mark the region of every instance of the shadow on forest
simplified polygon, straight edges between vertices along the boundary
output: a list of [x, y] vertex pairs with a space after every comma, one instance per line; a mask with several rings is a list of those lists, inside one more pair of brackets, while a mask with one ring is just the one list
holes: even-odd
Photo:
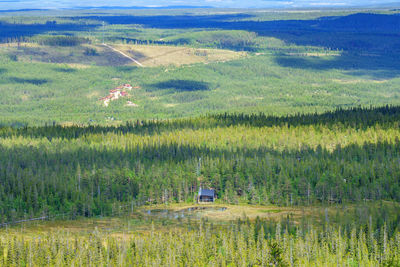
[[242, 20], [253, 17], [247, 14], [223, 15], [195, 16], [111, 16], [77, 17], [78, 18], [103, 20], [110, 24], [140, 24], [146, 27], [175, 29], [190, 28], [237, 30], [245, 30], [255, 32], [261, 36], [275, 37], [288, 43], [305, 46], [314, 46], [342, 50], [342, 55], [334, 60], [308, 60], [300, 58], [287, 59], [279, 57], [275, 61], [285, 67], [308, 68], [317, 70], [332, 69], [343, 69], [348, 70], [357, 69], [370, 70], [369, 75], [376, 78], [388, 78], [400, 75], [400, 60], [393, 60], [400, 57], [400, 41], [398, 37], [398, 30], [400, 26], [400, 16], [396, 14], [392, 15], [357, 13], [348, 16], [324, 17], [312, 20], [290, 20], [260, 21]]
[[191, 80], [170, 80], [153, 84], [149, 86], [155, 90], [159, 89], [164, 90], [173, 90], [177, 92], [196, 91], [203, 91], [210, 90], [210, 87], [208, 83], [204, 82], [197, 81]]
[[[339, 145], [331, 151], [319, 146], [317, 148], [304, 146], [300, 150], [296, 147], [291, 149], [287, 148], [282, 151], [260, 144], [258, 148], [241, 147], [211, 148], [204, 145], [194, 145], [173, 143], [165, 144], [145, 144], [123, 151], [117, 148], [105, 149], [99, 149], [94, 146], [89, 148], [54, 150], [50, 149], [43, 153], [43, 147], [37, 147], [30, 144], [26, 145], [16, 145], [11, 147], [0, 145], [0, 149], [2, 156], [14, 161], [21, 169], [32, 168], [32, 158], [38, 164], [47, 161], [53, 162], [63, 159], [59, 162], [80, 161], [81, 167], [88, 164], [114, 169], [117, 166], [126, 167], [127, 161], [142, 159], [143, 161], [158, 162], [182, 162], [193, 161], [197, 163], [199, 158], [237, 159], [238, 154], [243, 158], [255, 159], [253, 157], [264, 158], [268, 155], [282, 159], [286, 162], [297, 163], [302, 162], [315, 163], [317, 158], [330, 159], [336, 161], [339, 156], [343, 162], [352, 163], [358, 162], [363, 164], [370, 159], [370, 154], [379, 151], [383, 152], [378, 155], [381, 161], [389, 156], [394, 160], [399, 155], [400, 147], [400, 140], [394, 143], [382, 142], [375, 143], [351, 144], [344, 146]], [[353, 178], [358, 180], [358, 175]]]
[[374, 79], [390, 79], [400, 75], [400, 60], [392, 60], [396, 56], [382, 55], [358, 55], [345, 52], [338, 56], [334, 56], [329, 58], [313, 57], [287, 56], [278, 56], [274, 59], [276, 63], [284, 67], [319, 70], [324, 71], [324, 70], [337, 69], [345, 70], [349, 74], [355, 76], [367, 76]]
[[394, 127], [395, 123], [400, 123], [400, 106], [386, 106], [377, 108], [353, 108], [344, 110], [342, 109], [321, 114], [309, 114], [280, 117], [257, 114], [248, 115], [244, 114], [232, 114], [210, 115], [202, 118], [194, 119], [167, 120], [163, 121], [156, 120], [146, 121], [137, 121], [129, 122], [125, 125], [117, 126], [91, 126], [83, 127], [80, 125], [65, 127], [58, 125], [54, 126], [26, 127], [21, 127], [21, 125], [16, 125], [15, 129], [11, 131], [4, 131], [0, 137], [20, 136], [39, 137], [45, 137], [50, 140], [53, 138], [74, 139], [89, 134], [95, 134], [118, 133], [122, 134], [131, 133], [139, 135], [150, 135], [186, 129], [198, 130], [199, 129], [207, 129], [219, 127], [227, 127], [239, 125], [250, 127], [291, 127], [313, 125], [317, 127], [326, 127], [334, 130], [340, 127], [359, 129], [364, 129], [379, 124], [379, 128]]
[[139, 68], [136, 66], [118, 66], [114, 68], [116, 69], [115, 70], [119, 72], [131, 72]]
[[49, 80], [45, 79], [27, 79], [21, 78], [14, 77], [10, 78], [10, 80], [15, 83], [24, 84], [29, 83], [27, 84], [38, 85], [42, 85], [49, 82]]
[[[400, 27], [400, 15], [390, 15], [358, 13], [347, 16], [323, 17], [312, 20], [289, 20], [259, 21], [243, 20], [254, 17], [248, 14], [240, 14], [197, 16], [192, 16], [188, 15], [182, 16], [100, 16], [76, 17], [73, 19], [94, 19], [100, 21], [105, 21], [110, 24], [140, 24], [152, 28], [177, 29], [199, 28], [210, 29], [245, 30], [255, 32], [262, 36], [271, 36], [276, 37], [289, 43], [293, 43], [299, 45], [311, 45], [327, 47], [349, 51], [357, 49], [369, 50], [375, 48], [386, 49], [388, 44], [383, 41], [392, 41], [399, 45], [398, 34], [398, 30]], [[398, 47], [392, 46], [398, 50]]]
[[57, 67], [53, 69], [55, 70], [54, 71], [65, 73], [72, 73], [76, 72], [76, 69], [71, 68]]
[[346, 16], [324, 17], [311, 20], [283, 20], [267, 21], [245, 20], [254, 17], [248, 14], [230, 14], [195, 16], [188, 15], [170, 16], [133, 16], [129, 15], [119, 16], [79, 16], [71, 18], [76, 20], [85, 19], [96, 20], [100, 23], [94, 25], [66, 24], [56, 24], [52, 23], [42, 24], [13, 24], [0, 22], [0, 39], [14, 38], [21, 36], [31, 36], [46, 32], [87, 31], [98, 27], [103, 20], [109, 24], [139, 24], [149, 28], [174, 29], [209, 29], [244, 30], [255, 32], [261, 36], [275, 37], [288, 43], [305, 46], [314, 46], [341, 50], [345, 53], [333, 60], [276, 57], [276, 62], [286, 67], [305, 68], [319, 70], [329, 69], [362, 70], [371, 71], [369, 75], [376, 78], [388, 78], [400, 75], [400, 42], [398, 32], [400, 25], [400, 15], [396, 14], [389, 15], [377, 14], [358, 13]]
[[148, 57], [144, 54], [138, 51], [133, 50], [129, 50], [128, 53], [131, 56], [137, 60], [141, 62], [152, 58], [146, 58]]
[[99, 26], [102, 24], [94, 25], [67, 24], [55, 24], [51, 23], [39, 24], [20, 24], [8, 23], [0, 20], [0, 40], [6, 40], [10, 38], [30, 37], [36, 35], [45, 33], [50, 31], [55, 32], [64, 32], [68, 31], [72, 32], [85, 31]]

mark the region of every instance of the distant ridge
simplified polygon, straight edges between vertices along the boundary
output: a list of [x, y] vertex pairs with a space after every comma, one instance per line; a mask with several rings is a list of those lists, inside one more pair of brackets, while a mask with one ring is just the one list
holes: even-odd
[[16, 12], [20, 12], [35, 11], [46, 11], [50, 9], [12, 9], [4, 10], [0, 9], [0, 13]]
[[190, 9], [209, 8], [215, 8], [212, 6], [200, 6], [180, 5], [176, 5], [172, 6], [127, 6], [129, 7], [123, 6], [100, 6], [98, 7], [94, 6], [78, 7], [74, 7], [70, 9], [79, 9], [88, 10], [92, 9], [111, 10], [124, 10], [135, 9], [133, 10], [148, 9]]
[[400, 2], [386, 2], [384, 3], [379, 3], [368, 5], [367, 6], [367, 7], [372, 8], [399, 8], [400, 6]]
[[214, 8], [216, 7], [211, 6], [194, 6], [182, 5], [179, 5], [175, 6], [127, 6], [129, 7], [123, 6], [100, 6], [96, 7], [96, 6], [73, 7], [64, 8], [39, 9], [0, 9], [0, 13], [17, 12], [41, 11], [56, 10], [149, 10], [154, 9], [158, 10], [179, 9], [197, 9], [208, 8], [206, 9]]
[[[162, 5], [163, 1], [153, 0], [147, 2], [141, 1], [146, 4], [142, 6], [125, 6], [130, 4], [128, 0], [121, 1], [116, 5], [109, 5], [108, 1], [102, 0], [90, 1], [90, 3], [80, 2], [82, 3], [76, 3], [65, 1], [51, 0], [41, 3], [41, 1], [34, 2], [30, 0], [0, 0], [0, 12], [18, 12], [56, 10], [145, 10], [157, 10], [180, 9], [223, 8], [256, 9], [311, 9], [323, 9], [330, 8], [335, 9], [358, 8], [367, 8], [372, 9], [376, 8], [391, 9], [395, 11], [400, 8], [400, 1], [393, 0], [386, 2], [385, 0], [381, 3], [377, 3], [371, 0], [343, 0], [339, 3], [337, 2], [323, 1], [319, 3], [315, 1], [298, 0], [288, 1], [281, 0], [277, 1], [263, 0], [243, 1], [239, 0], [225, 1], [218, 0], [212, 1], [212, 5], [209, 5], [211, 0], [198, 0], [194, 2], [188, 1], [183, 5]], [[85, 4], [88, 6], [80, 6]]]

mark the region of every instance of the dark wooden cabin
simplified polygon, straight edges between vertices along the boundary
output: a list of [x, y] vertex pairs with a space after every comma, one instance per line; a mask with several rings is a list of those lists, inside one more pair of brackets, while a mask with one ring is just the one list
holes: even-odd
[[199, 191], [198, 195], [198, 199], [197, 199], [199, 203], [202, 202], [214, 202], [215, 200], [215, 190], [211, 189], [204, 189], [200, 188]]

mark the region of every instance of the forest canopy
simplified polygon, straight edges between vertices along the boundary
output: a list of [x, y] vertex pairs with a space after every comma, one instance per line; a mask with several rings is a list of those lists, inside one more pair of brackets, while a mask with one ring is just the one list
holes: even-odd
[[276, 204], [285, 206], [335, 202], [339, 203], [366, 200], [400, 200], [400, 185], [398, 179], [400, 171], [400, 147], [399, 108], [387, 106], [379, 108], [358, 108], [321, 114], [280, 117], [235, 114], [215, 115], [198, 118], [162, 121], [138, 121], [115, 127], [87, 126], [52, 126], [15, 128], [5, 127], [0, 128], [0, 180], [2, 185], [0, 193], [0, 211], [4, 221], [46, 213], [67, 213], [73, 216], [90, 216], [111, 214], [114, 203], [135, 203], [139, 205], [149, 203], [183, 202], [192, 200], [201, 185], [215, 188], [219, 199], [232, 203]]

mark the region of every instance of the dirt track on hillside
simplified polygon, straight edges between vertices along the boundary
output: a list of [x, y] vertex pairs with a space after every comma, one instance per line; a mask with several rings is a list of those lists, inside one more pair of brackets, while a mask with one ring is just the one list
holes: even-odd
[[103, 44], [103, 46], [105, 46], [120, 54], [129, 59], [133, 62], [140, 66], [140, 67], [144, 67], [143, 64], [140, 63], [140, 62], [126, 54], [121, 51], [118, 50], [106, 44]]

